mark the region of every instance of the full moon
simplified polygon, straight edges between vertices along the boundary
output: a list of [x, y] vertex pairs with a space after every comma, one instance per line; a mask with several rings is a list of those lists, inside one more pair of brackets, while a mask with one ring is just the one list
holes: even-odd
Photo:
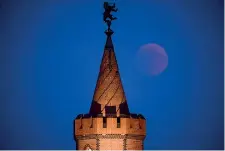
[[164, 48], [159, 45], [152, 43], [150, 44], [146, 44], [140, 47], [137, 53], [136, 59], [137, 63], [138, 70], [145, 74], [149, 75], [154, 76], [161, 74], [166, 68], [168, 65], [168, 56], [165, 51]]

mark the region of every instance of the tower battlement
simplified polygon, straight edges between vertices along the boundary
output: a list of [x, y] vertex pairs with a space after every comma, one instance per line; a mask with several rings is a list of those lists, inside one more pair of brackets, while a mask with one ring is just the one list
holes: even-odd
[[81, 114], [77, 116], [77, 117], [74, 121], [75, 129], [74, 129], [76, 137], [77, 136], [81, 135], [100, 134], [106, 134], [104, 135], [111, 134], [129, 134], [136, 135], [134, 134], [142, 135], [146, 135], [145, 118], [140, 114], [132, 114], [129, 116], [122, 116], [118, 117], [114, 116], [102, 117], [104, 116], [100, 115], [93, 117], [89, 114]]

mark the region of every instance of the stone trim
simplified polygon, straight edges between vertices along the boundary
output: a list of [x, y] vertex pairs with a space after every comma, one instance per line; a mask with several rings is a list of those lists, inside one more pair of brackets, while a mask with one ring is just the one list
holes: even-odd
[[126, 149], [127, 145], [127, 141], [126, 136], [123, 140], [123, 150], [127, 150], [127, 147]]
[[144, 140], [146, 136], [144, 135], [138, 135], [132, 134], [128, 134], [127, 137], [127, 139], [133, 139], [140, 140]]
[[99, 150], [100, 148], [100, 141], [98, 137], [96, 140], [96, 150]]
[[78, 135], [77, 134], [76, 139], [80, 140], [95, 139], [96, 139], [98, 144], [99, 139], [130, 139], [143, 140], [145, 139], [145, 135], [141, 135], [129, 134], [121, 135], [123, 134], [105, 134], [107, 135], [99, 134], [91, 134], [89, 135]]
[[132, 113], [128, 114], [120, 114], [120, 116], [117, 116], [117, 114], [106, 114], [106, 116], [103, 116], [103, 114], [82, 114], [76, 115], [78, 116], [74, 119], [76, 120], [81, 118], [83, 119], [92, 118], [96, 118], [109, 117], [114, 118], [118, 117], [125, 118], [140, 119], [144, 119], [145, 121], [145, 117], [141, 114], [135, 114]]
[[125, 135], [117, 134], [108, 134], [104, 135], [101, 135], [100, 138], [103, 139], [124, 139], [125, 137]]

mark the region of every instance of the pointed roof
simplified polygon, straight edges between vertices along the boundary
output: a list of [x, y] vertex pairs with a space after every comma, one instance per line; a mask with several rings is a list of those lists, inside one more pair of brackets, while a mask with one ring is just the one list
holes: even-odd
[[129, 111], [127, 103], [126, 98], [122, 84], [121, 78], [120, 77], [119, 70], [114, 50], [114, 48], [111, 36], [113, 33], [112, 31], [108, 31], [106, 32], [107, 38], [102, 59], [100, 67], [100, 69], [96, 86], [89, 114], [103, 114], [103, 116], [109, 114], [111, 114], [119, 116], [120, 114], [127, 115], [129, 114]]

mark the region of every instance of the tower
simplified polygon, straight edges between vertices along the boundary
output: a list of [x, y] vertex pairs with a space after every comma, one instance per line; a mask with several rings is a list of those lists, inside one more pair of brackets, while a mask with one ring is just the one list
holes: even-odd
[[[79, 150], [143, 150], [143, 142], [145, 138], [146, 134], [146, 122], [144, 117], [140, 114], [132, 114], [129, 110], [127, 101], [123, 87], [116, 58], [113, 44], [112, 40], [112, 36], [114, 32], [110, 29], [111, 21], [117, 19], [111, 16], [111, 11], [118, 11], [115, 8], [115, 3], [112, 7], [108, 4], [104, 3], [105, 11], [104, 16], [104, 20], [107, 24], [108, 28], [105, 32], [107, 37], [103, 55], [100, 67], [98, 78], [91, 105], [90, 109], [88, 114], [79, 114], [74, 121], [74, 138], [76, 142], [76, 149]], [[111, 20], [107, 20], [108, 17]]]

